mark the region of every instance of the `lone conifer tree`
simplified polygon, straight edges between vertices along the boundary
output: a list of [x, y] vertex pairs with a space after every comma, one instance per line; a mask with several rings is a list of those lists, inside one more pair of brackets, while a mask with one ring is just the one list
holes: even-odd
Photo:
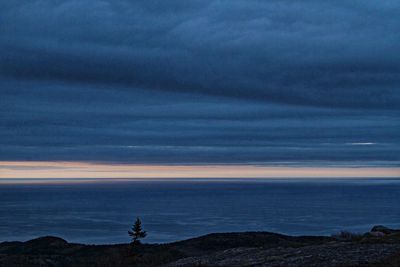
[[128, 231], [129, 237], [130, 235], [132, 239], [131, 244], [135, 245], [136, 244], [140, 244], [140, 240], [139, 239], [145, 238], [147, 234], [146, 231], [144, 231], [142, 230], [141, 221], [138, 216], [133, 226], [132, 227], [131, 231]]

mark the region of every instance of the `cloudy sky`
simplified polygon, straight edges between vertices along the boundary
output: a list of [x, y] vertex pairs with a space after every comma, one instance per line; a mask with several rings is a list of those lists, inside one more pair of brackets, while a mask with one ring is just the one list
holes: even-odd
[[206, 1], [60, 0], [0, 1], [0, 161], [65, 161], [131, 164], [192, 165], [224, 164], [228, 165], [397, 167], [400, 163], [400, 2], [395, 0], [275, 1]]

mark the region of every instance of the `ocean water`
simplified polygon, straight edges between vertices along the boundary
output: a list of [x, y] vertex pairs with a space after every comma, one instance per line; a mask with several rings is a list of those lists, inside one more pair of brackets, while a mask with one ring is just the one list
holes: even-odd
[[255, 180], [249, 179], [227, 180], [183, 180], [153, 181], [135, 180], [131, 181], [71, 182], [52, 184], [41, 183], [33, 184], [0, 184], [0, 241], [25, 240], [46, 235], [53, 235], [61, 237], [71, 242], [79, 242], [97, 244], [129, 242], [127, 232], [137, 216], [141, 218], [143, 226], [148, 233], [147, 242], [156, 243], [175, 241], [214, 232], [249, 231], [270, 231], [294, 235], [328, 235], [343, 230], [362, 232], [369, 230], [373, 225], [379, 224], [400, 228], [400, 179], [321, 179]]

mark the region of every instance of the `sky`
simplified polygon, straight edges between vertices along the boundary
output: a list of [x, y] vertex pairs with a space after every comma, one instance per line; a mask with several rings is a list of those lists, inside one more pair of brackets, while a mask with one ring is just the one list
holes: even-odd
[[[183, 168], [187, 166], [223, 166], [224, 170], [258, 167], [270, 171], [276, 168], [321, 168], [335, 176], [332, 167], [364, 175], [371, 168], [400, 177], [400, 19], [400, 2], [395, 0], [277, 1], [254, 1], [250, 0], [228, 1], [203, 1], [45, 0], [0, 1], [0, 163], [0, 177], [20, 177], [36, 171], [35, 176], [44, 175], [41, 161], [57, 177], [57, 164], [87, 164], [99, 167], [94, 176], [102, 176], [100, 169], [116, 166], [147, 166], [150, 172], [158, 166]], [[18, 174], [14, 164], [26, 171]], [[200, 175], [196, 167], [193, 176]]]

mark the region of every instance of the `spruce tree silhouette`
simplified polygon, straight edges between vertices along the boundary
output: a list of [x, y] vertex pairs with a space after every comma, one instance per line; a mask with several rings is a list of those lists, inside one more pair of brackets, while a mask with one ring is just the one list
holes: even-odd
[[144, 232], [141, 225], [141, 221], [139, 217], [138, 216], [134, 224], [131, 229], [131, 231], [128, 231], [129, 237], [130, 235], [132, 239], [131, 243], [132, 245], [136, 245], [141, 243], [140, 240], [141, 239], [145, 238], [147, 234], [145, 230]]

